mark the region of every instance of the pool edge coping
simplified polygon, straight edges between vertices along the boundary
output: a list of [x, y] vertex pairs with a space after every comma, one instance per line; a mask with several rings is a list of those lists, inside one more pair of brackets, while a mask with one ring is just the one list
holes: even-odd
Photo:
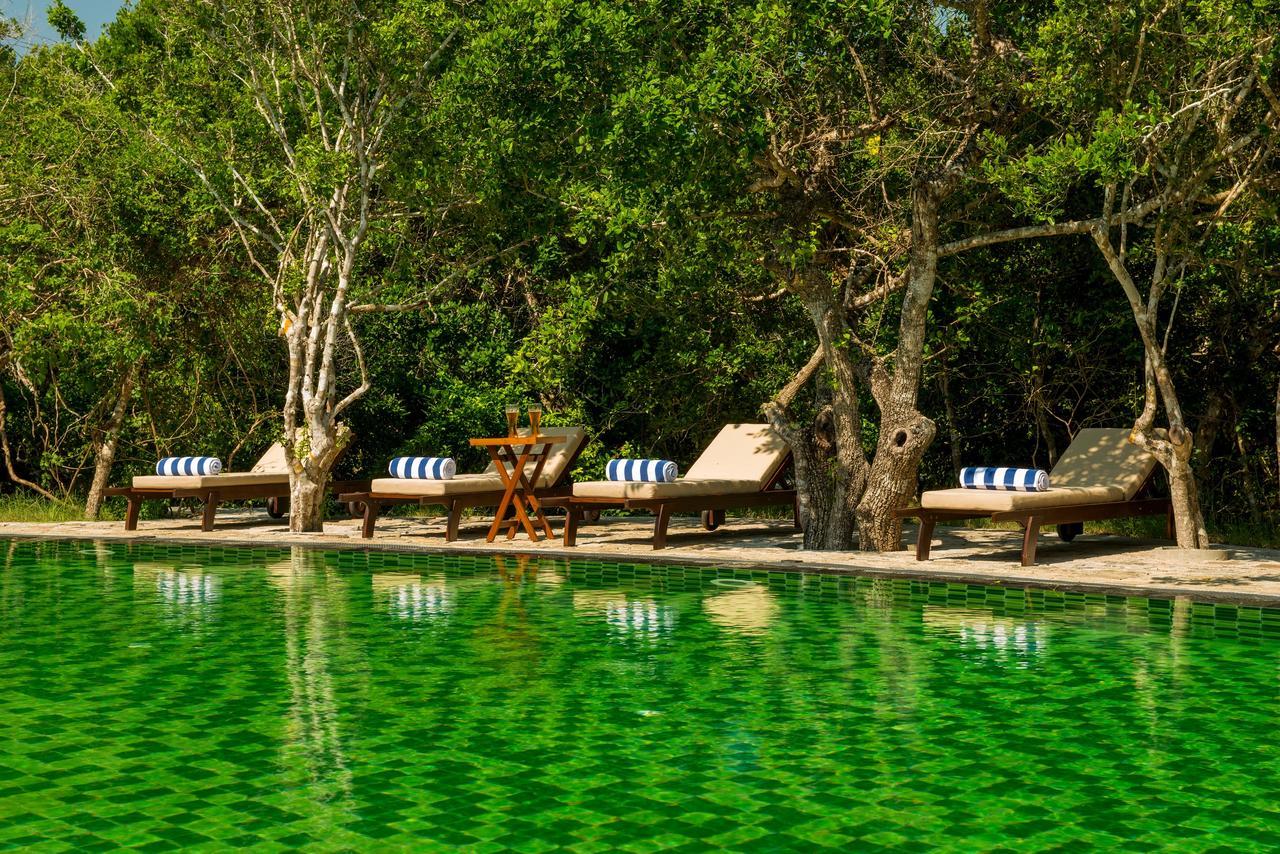
[[451, 555], [470, 554], [567, 560], [597, 560], [611, 563], [734, 569], [747, 571], [788, 572], [838, 576], [927, 581], [955, 584], [1171, 600], [1183, 599], [1209, 604], [1280, 609], [1280, 595], [1212, 590], [1190, 590], [1180, 586], [1157, 585], [1148, 587], [1081, 581], [1060, 581], [1004, 575], [960, 574], [943, 569], [911, 568], [877, 568], [811, 561], [785, 561], [773, 562], [714, 557], [647, 555], [619, 555], [575, 548], [546, 549], [531, 551], [489, 546], [471, 546], [464, 551], [448, 546], [370, 541], [357, 543], [253, 539], [222, 536], [209, 540], [166, 534], [117, 535], [107, 534], [85, 535], [26, 532], [2, 532], [0, 539], [96, 542], [144, 542], [212, 547], [252, 548], [302, 548], [319, 551], [374, 551], [411, 554]]

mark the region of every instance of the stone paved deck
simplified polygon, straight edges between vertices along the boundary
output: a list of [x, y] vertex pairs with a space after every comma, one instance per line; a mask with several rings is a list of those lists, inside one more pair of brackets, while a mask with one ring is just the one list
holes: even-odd
[[[621, 562], [654, 561], [677, 564], [751, 567], [934, 579], [959, 582], [1117, 593], [1162, 598], [1187, 597], [1197, 600], [1280, 607], [1280, 551], [1227, 546], [1232, 556], [1227, 560], [1189, 559], [1163, 542], [1108, 535], [1085, 535], [1066, 545], [1048, 530], [1042, 534], [1035, 568], [1019, 566], [1020, 532], [985, 529], [938, 528], [931, 561], [918, 563], [910, 551], [883, 554], [816, 552], [801, 549], [801, 538], [788, 523], [733, 518], [716, 532], [703, 532], [695, 518], [673, 519], [667, 549], [654, 552], [649, 543], [653, 524], [646, 518], [611, 518], [581, 528], [576, 549], [564, 549], [558, 540], [531, 544], [524, 537], [485, 544], [486, 522], [464, 522], [458, 542], [444, 542], [444, 518], [381, 518], [374, 540], [361, 540], [356, 521], [345, 519], [327, 522], [325, 534], [290, 534], [283, 522], [269, 519], [260, 509], [220, 511], [217, 529], [201, 533], [197, 518], [143, 520], [137, 532], [125, 532], [121, 522], [84, 522], [49, 524], [0, 523], [0, 537], [77, 538], [340, 548], [377, 548], [409, 551], [529, 554], [551, 558], [590, 558]], [[905, 542], [914, 543], [914, 530], [908, 529]]]

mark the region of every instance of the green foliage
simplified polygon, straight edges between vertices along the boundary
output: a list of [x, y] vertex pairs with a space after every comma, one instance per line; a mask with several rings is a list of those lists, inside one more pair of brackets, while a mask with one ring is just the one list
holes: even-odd
[[[379, 205], [355, 279], [363, 302], [426, 302], [411, 314], [360, 314], [355, 322], [374, 387], [348, 415], [355, 437], [338, 474], [379, 474], [394, 453], [454, 454], [465, 471], [485, 463], [465, 439], [503, 428], [503, 404], [540, 400], [550, 423], [587, 425], [591, 438], [578, 473], [593, 477], [616, 454], [669, 457], [685, 465], [725, 421], [752, 420], [814, 351], [813, 318], [762, 260], [790, 273], [816, 264], [837, 285], [860, 251], [900, 264], [912, 180], [945, 165], [963, 135], [948, 97], [958, 72], [980, 81], [992, 115], [1013, 117], [981, 128], [944, 239], [1012, 226], [1098, 215], [1099, 187], [1161, 179], [1152, 154], [1168, 144], [1172, 91], [1199, 64], [1243, 51], [1249, 33], [1278, 27], [1274, 0], [1196, 0], [1171, 5], [1165, 27], [1150, 25], [1158, 4], [1080, 0], [992, 6], [994, 36], [1008, 46], [998, 62], [968, 62], [979, 27], [968, 11], [911, 0], [755, 0], [749, 3], [382, 0], [370, 6], [372, 48], [402, 84], [430, 59], [434, 85], [414, 93], [391, 128], [393, 156], [376, 179]], [[225, 60], [226, 40], [203, 3], [138, 0], [91, 45], [70, 8], [54, 2], [49, 21], [68, 43], [2, 56], [16, 86], [0, 108], [0, 373], [16, 473], [62, 496], [86, 490], [96, 436], [128, 365], [142, 366], [123, 430], [116, 480], [147, 469], [164, 453], [213, 453], [244, 467], [279, 433], [286, 362], [271, 303], [232, 225], [186, 161], [215, 164], [208, 181], [220, 193], [250, 188], [274, 212], [296, 211], [300, 199], [267, 128]], [[1141, 358], [1125, 303], [1085, 237], [995, 246], [943, 259], [931, 314], [920, 406], [941, 428], [920, 472], [925, 487], [951, 484], [953, 463], [1047, 463], [1081, 426], [1130, 423], [1141, 404]], [[1195, 427], [1217, 417], [1215, 440], [1202, 457], [1205, 504], [1220, 528], [1274, 524], [1279, 475], [1274, 432], [1280, 234], [1272, 201], [1259, 191], [1246, 217], [1204, 232], [1199, 260], [1186, 270], [1169, 347]], [[796, 189], [751, 191], [767, 148], [874, 121], [864, 74], [890, 124], [851, 143], [793, 145], [790, 166], [807, 177]], [[302, 113], [284, 116], [298, 140], [298, 167], [324, 192], [352, 165], [316, 142], [320, 130]], [[897, 295], [854, 316], [850, 330], [877, 352], [889, 352]], [[342, 3], [303, 24], [327, 39]], [[1146, 264], [1150, 240], [1135, 229], [1129, 258]], [[811, 382], [804, 401], [820, 406], [826, 387]], [[865, 443], [877, 438], [864, 389]], [[1268, 79], [1278, 79], [1273, 54], [1256, 59]], [[342, 382], [356, 382], [357, 364], [344, 355]], [[256, 5], [236, 0], [229, 6], [251, 18]]]
[[71, 42], [79, 42], [84, 39], [86, 28], [81, 19], [61, 0], [55, 0], [49, 6], [47, 13], [47, 19], [50, 25], [61, 38]]

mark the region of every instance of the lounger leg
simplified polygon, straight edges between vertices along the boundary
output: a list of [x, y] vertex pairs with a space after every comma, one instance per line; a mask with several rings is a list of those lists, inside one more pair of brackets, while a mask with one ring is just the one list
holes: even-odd
[[566, 514], [563, 542], [565, 547], [572, 547], [576, 545], [576, 539], [577, 529], [583, 512], [574, 504], [570, 503], [565, 506]]
[[376, 521], [379, 514], [381, 506], [379, 502], [369, 498], [363, 500], [364, 508], [364, 512], [362, 520], [361, 533], [362, 538], [369, 539], [373, 538]]
[[1166, 514], [1166, 539], [1176, 540], [1176, 528], [1174, 512], [1172, 502], [1170, 502]]
[[211, 491], [206, 495], [205, 499], [201, 525], [201, 530], [207, 532], [213, 529], [217, 509], [219, 502], [218, 493]]
[[1024, 537], [1021, 562], [1022, 566], [1035, 566], [1038, 534], [1040, 526], [1040, 518], [1035, 516], [1030, 516], [1025, 520]]
[[932, 516], [920, 516], [916, 547], [916, 561], [925, 561], [929, 559], [932, 535], [936, 522]]
[[668, 505], [664, 504], [658, 507], [655, 523], [653, 547], [655, 550], [665, 548], [666, 542], [668, 525], [671, 517], [671, 510]]
[[448, 518], [445, 538], [447, 542], [455, 541], [458, 537], [460, 519], [464, 508], [461, 501], [455, 500], [449, 506]]
[[125, 527], [125, 531], [133, 531], [137, 529], [137, 526], [142, 497], [137, 495], [128, 495], [127, 498], [128, 503], [126, 512]]

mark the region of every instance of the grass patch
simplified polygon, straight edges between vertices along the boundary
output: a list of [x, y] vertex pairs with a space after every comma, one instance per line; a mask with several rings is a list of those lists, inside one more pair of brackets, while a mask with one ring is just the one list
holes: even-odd
[[34, 496], [13, 494], [0, 496], [0, 522], [37, 523], [51, 523], [83, 520], [84, 505], [70, 502], [54, 501]]

